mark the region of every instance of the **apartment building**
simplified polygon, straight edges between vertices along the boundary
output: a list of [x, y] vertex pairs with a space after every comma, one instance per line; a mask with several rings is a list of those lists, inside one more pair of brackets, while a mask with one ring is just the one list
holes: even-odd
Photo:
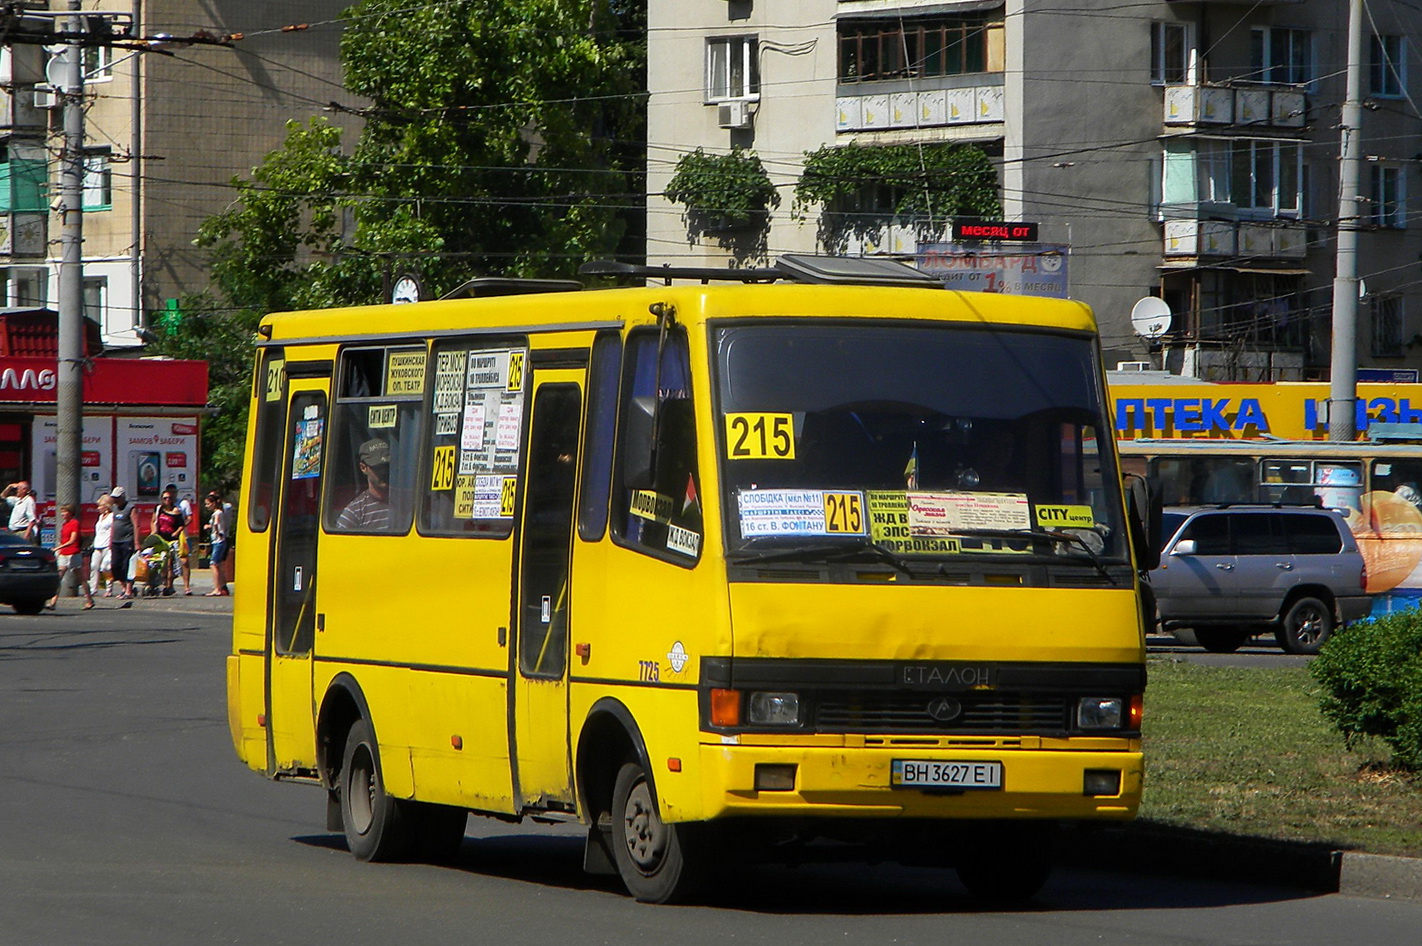
[[[340, 0], [85, 0], [86, 27], [98, 37], [106, 29], [119, 36], [112, 46], [98, 42], [84, 49], [85, 106], [83, 266], [86, 315], [99, 324], [106, 348], [140, 346], [139, 329], [158, 313], [176, 306], [183, 295], [208, 286], [208, 252], [193, 245], [199, 223], [234, 200], [233, 179], [245, 175], [284, 140], [287, 120], [305, 120], [333, 100], [342, 100], [338, 17], [350, 3]], [[50, 84], [53, 56], [41, 45], [14, 43], [0, 52], [0, 306], [55, 307], [61, 222], [52, 205], [62, 139], [62, 107]], [[172, 39], [141, 50], [121, 38], [164, 36]], [[240, 32], [242, 39], [215, 46], [209, 41]], [[65, 0], [49, 0], [48, 10], [66, 10]], [[41, 2], [26, 5], [34, 12], [47, 9]]]
[[[1143, 362], [1216, 381], [1320, 378], [1328, 366], [1341, 104], [1343, 100], [1348, 4], [1337, 0], [1086, 0], [818, 0], [675, 3], [651, 0], [649, 22], [648, 260], [700, 265], [738, 265], [788, 252], [888, 253], [916, 262], [956, 286], [1070, 296], [1095, 307], [1109, 362]], [[1422, 245], [1409, 208], [1421, 153], [1417, 43], [1422, 7], [1391, 0], [1368, 3], [1361, 216], [1359, 361], [1380, 368], [1422, 368]], [[827, 146], [939, 148], [965, 144], [981, 148], [997, 171], [1002, 220], [1032, 225], [1024, 242], [963, 239], [938, 221], [897, 216], [892, 196], [866, 186], [855, 200], [856, 225], [847, 236], [824, 221], [845, 207], [795, 207], [793, 196], [808, 153]], [[682, 156], [699, 148], [710, 154], [742, 149], [759, 157], [780, 197], [779, 205], [748, 228], [713, 227], [662, 196]], [[1131, 311], [1147, 295], [1165, 300], [1171, 317], [1132, 323]]]

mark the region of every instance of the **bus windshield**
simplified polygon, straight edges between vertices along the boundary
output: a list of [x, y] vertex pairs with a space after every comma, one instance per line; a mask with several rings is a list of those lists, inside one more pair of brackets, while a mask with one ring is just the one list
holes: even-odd
[[1103, 473], [1100, 438], [1111, 430], [1103, 421], [1093, 343], [1085, 337], [1029, 331], [899, 322], [865, 325], [800, 321], [718, 326], [714, 340], [728, 552], [845, 544], [902, 556], [1049, 555], [1056, 559], [1123, 560], [1125, 555], [1118, 482]]

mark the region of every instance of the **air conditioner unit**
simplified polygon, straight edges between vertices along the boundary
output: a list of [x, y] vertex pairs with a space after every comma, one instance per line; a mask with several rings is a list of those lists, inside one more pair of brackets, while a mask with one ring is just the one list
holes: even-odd
[[34, 91], [34, 106], [39, 109], [53, 109], [59, 107], [61, 100], [59, 93], [53, 88], [41, 86], [37, 86]]
[[751, 127], [752, 121], [752, 114], [748, 102], [742, 101], [732, 101], [718, 105], [718, 123], [720, 127], [730, 129], [745, 129]]
[[1145, 361], [1124, 361], [1117, 363], [1116, 370], [1120, 372], [1143, 372], [1153, 370], [1153, 363]]

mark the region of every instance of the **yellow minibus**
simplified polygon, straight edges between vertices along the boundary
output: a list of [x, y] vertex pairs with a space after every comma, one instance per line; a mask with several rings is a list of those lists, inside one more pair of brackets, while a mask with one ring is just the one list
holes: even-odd
[[732, 271], [596, 266], [660, 286], [583, 290], [574, 282], [475, 279], [466, 298], [270, 315], [259, 326], [227, 687], [231, 735], [241, 760], [269, 778], [306, 782], [327, 791], [328, 824], [361, 860], [448, 859], [460, 849], [469, 812], [506, 820], [567, 821], [587, 826], [586, 869], [618, 875], [640, 901], [683, 900], [751, 858], [814, 856], [826, 837], [898, 860], [952, 866], [971, 893], [992, 898], [1030, 897], [1048, 877], [1058, 825], [1132, 818], [1142, 792], [1141, 720], [1145, 651], [1137, 578], [1155, 546], [1137, 489], [1122, 487], [1092, 312], [1074, 301], [954, 292], [900, 264], [799, 256], [767, 268]]

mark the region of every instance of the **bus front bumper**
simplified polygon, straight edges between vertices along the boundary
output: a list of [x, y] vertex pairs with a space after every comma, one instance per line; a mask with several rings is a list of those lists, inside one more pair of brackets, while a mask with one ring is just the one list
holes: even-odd
[[[774, 816], [849, 818], [1005, 819], [1018, 818], [1121, 820], [1136, 816], [1143, 783], [1143, 759], [1136, 742], [1131, 750], [1110, 751], [1001, 748], [971, 749], [904, 746], [865, 748], [760, 746], [702, 744], [700, 753], [703, 817]], [[892, 785], [894, 762], [1000, 763], [1000, 788], [908, 788]], [[1096, 794], [1108, 789], [1116, 781], [1114, 793]], [[789, 787], [757, 788], [768, 783]]]

